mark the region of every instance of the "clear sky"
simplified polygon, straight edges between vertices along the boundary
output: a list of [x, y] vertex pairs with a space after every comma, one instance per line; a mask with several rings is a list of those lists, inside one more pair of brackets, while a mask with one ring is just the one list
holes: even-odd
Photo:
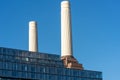
[[[120, 80], [120, 76], [119, 78], [120, 72], [120, 0], [70, 0], [71, 2], [72, 23], [73, 39], [73, 43], [74, 55], [77, 59], [79, 62], [83, 64], [85, 69], [91, 70], [102, 71], [103, 73], [103, 80]], [[4, 47], [15, 48], [24, 50], [28, 50], [28, 23], [29, 21], [34, 20], [38, 22], [39, 38], [39, 51], [41, 52], [45, 52], [53, 54], [59, 54], [60, 56], [60, 4], [61, 0], [0, 0], [0, 47]]]

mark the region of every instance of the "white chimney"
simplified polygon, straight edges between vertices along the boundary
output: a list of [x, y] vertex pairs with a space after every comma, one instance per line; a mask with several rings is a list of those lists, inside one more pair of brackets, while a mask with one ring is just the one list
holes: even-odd
[[62, 1], [61, 4], [61, 54], [62, 58], [64, 56], [72, 56], [72, 36], [71, 23], [70, 7], [70, 2], [66, 0], [67, 1]]
[[37, 26], [37, 22], [33, 21], [30, 21], [29, 24], [29, 51], [36, 52], [38, 52], [38, 39]]

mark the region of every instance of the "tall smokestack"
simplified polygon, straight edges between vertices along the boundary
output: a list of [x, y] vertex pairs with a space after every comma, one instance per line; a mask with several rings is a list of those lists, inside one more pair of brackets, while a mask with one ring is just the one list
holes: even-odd
[[72, 48], [72, 37], [71, 22], [70, 8], [70, 4], [69, 0], [65, 0], [61, 2], [61, 58], [63, 62], [65, 67], [68, 68], [78, 69], [83, 70], [83, 68], [82, 64], [78, 64], [80, 63], [74, 58], [72, 51], [73, 53]]
[[67, 0], [66, 1], [62, 1], [61, 4], [61, 54], [62, 58], [64, 56], [72, 56], [72, 36], [71, 23], [70, 7], [70, 2]]
[[38, 52], [38, 40], [37, 27], [37, 22], [33, 21], [30, 21], [29, 24], [29, 51], [36, 52]]

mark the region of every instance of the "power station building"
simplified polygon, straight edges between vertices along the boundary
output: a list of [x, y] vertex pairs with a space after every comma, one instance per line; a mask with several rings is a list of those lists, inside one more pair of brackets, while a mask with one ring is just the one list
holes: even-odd
[[32, 52], [21, 50], [6, 48], [4, 48], [0, 47], [0, 80], [102, 80], [102, 73], [97, 71], [83, 70], [69, 68], [65, 68], [64, 65], [63, 61], [61, 60], [59, 55], [47, 54], [46, 53]]
[[0, 47], [0, 80], [102, 80], [102, 72], [98, 71], [86, 70], [84, 69], [83, 65], [78, 62], [73, 55], [72, 44], [72, 33], [71, 26], [70, 1], [66, 0], [65, 0], [61, 2], [61, 56], [53, 54], [44, 53], [40, 53], [38, 50], [38, 45], [37, 26], [37, 22], [35, 21], [30, 21], [29, 24], [29, 51], [15, 49]]

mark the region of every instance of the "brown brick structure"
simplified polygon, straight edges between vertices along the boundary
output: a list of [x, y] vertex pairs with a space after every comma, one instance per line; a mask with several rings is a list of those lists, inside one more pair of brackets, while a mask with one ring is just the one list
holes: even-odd
[[78, 69], [83, 70], [83, 68], [82, 64], [81, 64], [72, 56], [62, 56], [61, 58], [63, 61], [65, 67], [68, 68]]

